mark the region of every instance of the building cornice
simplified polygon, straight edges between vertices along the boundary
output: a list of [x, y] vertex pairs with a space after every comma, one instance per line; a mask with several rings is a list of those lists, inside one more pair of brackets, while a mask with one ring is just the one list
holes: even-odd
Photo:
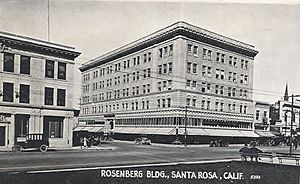
[[253, 58], [257, 55], [258, 51], [256, 51], [252, 45], [232, 39], [210, 31], [201, 28], [181, 21], [160, 30], [124, 46], [91, 60], [83, 65], [80, 69], [82, 72], [119, 58], [135, 52], [143, 49], [180, 35], [189, 38], [213, 45], [222, 48], [248, 56]]
[[0, 47], [4, 47], [8, 50], [13, 49], [31, 52], [57, 57], [70, 60], [73, 60], [81, 54], [80, 52], [75, 51], [75, 48], [68, 46], [63, 45], [45, 41], [32, 38], [18, 35], [10, 33], [2, 32], [0, 30]]

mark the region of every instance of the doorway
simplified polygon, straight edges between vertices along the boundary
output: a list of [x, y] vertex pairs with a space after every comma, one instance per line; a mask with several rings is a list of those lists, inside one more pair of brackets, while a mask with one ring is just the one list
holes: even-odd
[[5, 131], [6, 133], [5, 128], [7, 127], [0, 127], [0, 146], [5, 146], [5, 136], [6, 138]]

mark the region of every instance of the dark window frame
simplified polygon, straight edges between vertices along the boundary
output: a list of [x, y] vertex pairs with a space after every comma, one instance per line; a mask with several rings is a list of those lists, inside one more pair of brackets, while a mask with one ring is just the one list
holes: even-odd
[[45, 105], [54, 105], [54, 88], [46, 87], [45, 87], [44, 102]]
[[20, 84], [19, 95], [19, 103], [30, 103], [30, 85], [22, 84]]
[[30, 75], [30, 65], [31, 57], [22, 55], [20, 57], [20, 74], [25, 74]]
[[54, 73], [55, 61], [51, 60], [46, 60], [45, 67], [45, 77], [50, 78], [54, 78]]
[[11, 53], [6, 53], [5, 51], [4, 55], [3, 64], [3, 71], [8, 72], [12, 72], [13, 74], [14, 70], [14, 62], [15, 54]]

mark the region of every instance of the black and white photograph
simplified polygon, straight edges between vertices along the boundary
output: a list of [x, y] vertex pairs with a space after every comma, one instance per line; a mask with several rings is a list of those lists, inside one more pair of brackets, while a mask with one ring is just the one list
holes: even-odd
[[99, 184], [104, 183], [119, 184], [233, 184], [300, 184], [300, 80], [300, 0], [250, 0], [246, 1], [238, 0], [95, 0], [0, 0], [0, 184]]

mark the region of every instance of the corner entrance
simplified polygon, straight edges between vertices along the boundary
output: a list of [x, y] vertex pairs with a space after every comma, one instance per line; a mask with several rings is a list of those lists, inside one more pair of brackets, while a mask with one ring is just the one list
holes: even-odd
[[5, 146], [5, 142], [6, 132], [5, 134], [6, 130], [5, 132], [6, 127], [0, 127], [0, 146]]

